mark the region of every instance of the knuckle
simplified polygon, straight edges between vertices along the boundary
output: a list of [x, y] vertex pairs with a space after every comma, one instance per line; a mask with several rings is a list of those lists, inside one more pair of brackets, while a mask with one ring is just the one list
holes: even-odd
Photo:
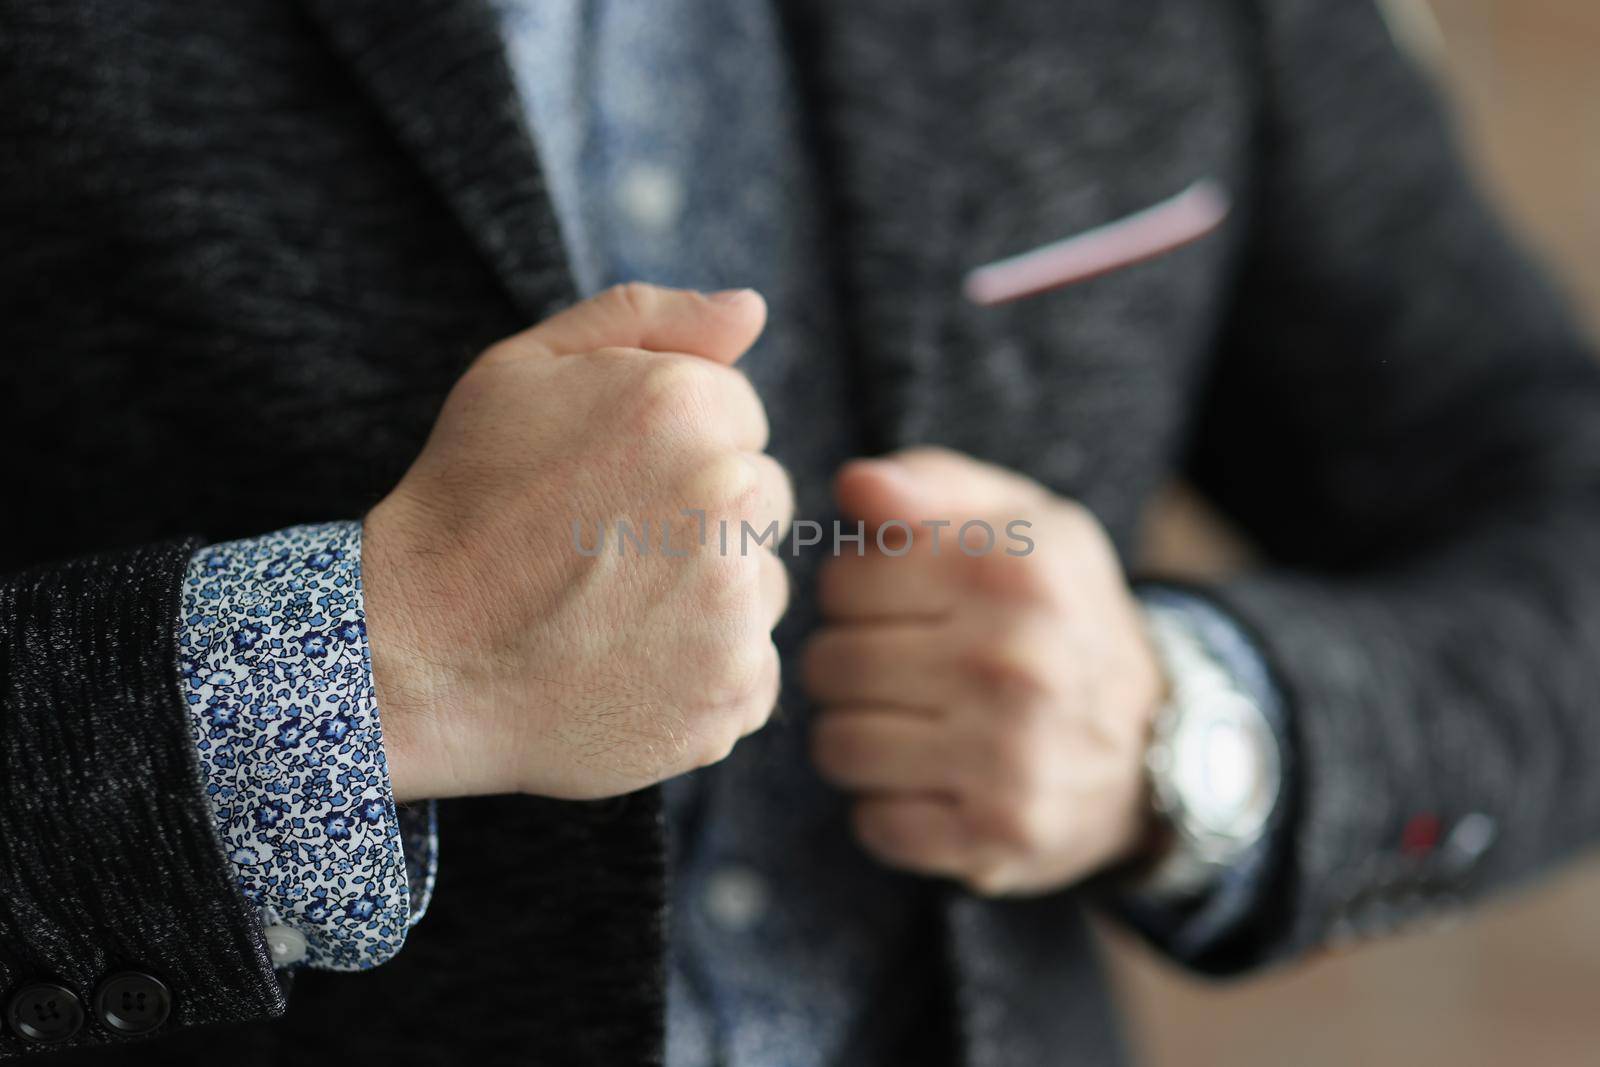
[[1015, 744], [1030, 754], [1036, 754], [1044, 749], [1052, 722], [1059, 715], [1061, 704], [1053, 695], [1041, 691], [1020, 696], [993, 709], [995, 720], [1008, 735], [1017, 738]]
[[835, 556], [826, 560], [818, 570], [816, 581], [816, 597], [819, 608], [826, 614], [835, 613], [845, 602], [845, 595], [851, 584], [851, 575], [846, 562], [849, 556]]
[[597, 299], [610, 310], [636, 318], [647, 318], [659, 310], [665, 293], [657, 287], [642, 282], [632, 281], [610, 286]]
[[579, 359], [591, 364], [613, 371], [631, 371], [637, 373], [641, 366], [648, 366], [652, 361], [652, 354], [640, 349], [623, 346], [607, 346], [573, 357], [567, 357], [568, 361]]
[[689, 478], [684, 491], [690, 506], [704, 509], [708, 514], [726, 517], [742, 518], [754, 515], [761, 496], [761, 485], [756, 468], [740, 453], [724, 452], [702, 463]]
[[1109, 571], [1121, 574], [1121, 562], [1105, 528], [1096, 514], [1085, 505], [1075, 500], [1056, 501], [1058, 508], [1055, 526], [1063, 550], [1048, 554], [1045, 558], [1055, 557], [1059, 569], [1070, 568], [1074, 571], [1104, 572]]
[[637, 377], [635, 387], [635, 411], [638, 430], [648, 435], [669, 431], [675, 431], [698, 424], [705, 411], [705, 371], [687, 359], [658, 359], [649, 363]]
[[981, 819], [988, 837], [1015, 853], [1032, 854], [1037, 851], [1044, 837], [1044, 816], [1041, 805], [1034, 801], [1024, 799], [993, 806]]
[[771, 421], [765, 405], [755, 387], [744, 374], [737, 371], [726, 370], [722, 372], [729, 374], [739, 383], [754, 422], [757, 428], [755, 435], [755, 447], [762, 449], [767, 448], [771, 435]]
[[765, 725], [775, 709], [781, 691], [781, 657], [775, 644], [769, 638], [763, 651], [755, 696], [747, 705], [745, 719], [745, 733], [753, 732]]
[[800, 660], [801, 679], [807, 691], [816, 692], [832, 673], [833, 667], [832, 651], [834, 643], [825, 631], [812, 636], [803, 647]]
[[976, 895], [987, 897], [999, 897], [1011, 891], [1014, 887], [1013, 880], [1006, 866], [998, 863], [984, 863], [966, 875], [963, 881], [967, 888]]
[[1032, 730], [1014, 725], [997, 729], [990, 734], [985, 753], [991, 782], [1007, 796], [1030, 796], [1038, 782], [1037, 754], [1038, 747]]
[[788, 568], [782, 559], [774, 553], [767, 553], [759, 558], [759, 569], [770, 575], [770, 581], [765, 583], [775, 594], [780, 608], [788, 604], [792, 594], [792, 585]]
[[913, 849], [915, 843], [904, 821], [893, 816], [888, 809], [879, 804], [861, 803], [854, 807], [851, 817], [853, 831], [858, 840], [872, 849], [902, 855]]
[[881, 574], [876, 569], [884, 564], [872, 556], [857, 556], [847, 549], [843, 554], [828, 558], [818, 570], [816, 593], [818, 606], [827, 618], [848, 615], [853, 605], [861, 598], [862, 590], [880, 584]]
[[759, 597], [759, 559], [737, 551], [721, 552], [718, 547], [719, 533], [708, 531], [706, 548], [696, 557], [698, 576], [697, 598], [702, 608], [711, 614], [728, 617], [737, 624], [754, 617]]
[[1101, 528], [1098, 520], [1090, 509], [1080, 501], [1072, 498], [1057, 498], [1054, 502], [1058, 509], [1058, 516], [1068, 536], [1076, 538], [1097, 538]]
[[740, 641], [725, 649], [715, 660], [707, 672], [707, 691], [712, 704], [719, 707], [730, 707], [743, 711], [752, 710], [754, 705], [765, 701], [770, 657], [768, 650], [769, 642]]
[[828, 717], [824, 716], [812, 726], [808, 747], [812, 762], [826, 776], [836, 774], [841, 766], [839, 749], [840, 743], [835, 730]]
[[770, 495], [776, 512], [782, 519], [787, 520], [793, 513], [795, 506], [795, 494], [793, 478], [781, 462], [765, 453], [758, 453], [751, 461], [756, 467], [757, 479]]
[[766, 721], [773, 717], [774, 710], [778, 709], [778, 690], [781, 683], [781, 671], [778, 664], [778, 649], [773, 649], [770, 663], [764, 672], [766, 680], [759, 686], [757, 696], [747, 704], [740, 721], [744, 724], [743, 733], [751, 734], [766, 725]]
[[1026, 652], [1026, 647], [1017, 641], [1004, 638], [978, 646], [967, 658], [967, 670], [981, 693], [1010, 708], [1032, 704], [1048, 696], [1050, 687], [1045, 668]]
[[820, 767], [834, 772], [845, 771], [860, 764], [864, 756], [862, 740], [858, 732], [835, 716], [822, 716], [813, 729], [812, 748], [814, 758]]
[[1030, 773], [1038, 751], [1037, 732], [1025, 723], [1014, 722], [993, 732], [995, 757], [998, 766], [1006, 772], [1007, 781], [1018, 783]]
[[984, 554], [962, 557], [969, 584], [979, 592], [1000, 599], [1023, 601], [1041, 600], [1048, 597], [1049, 583], [1043, 568], [1036, 565], [1034, 559], [1008, 555], [998, 546]]

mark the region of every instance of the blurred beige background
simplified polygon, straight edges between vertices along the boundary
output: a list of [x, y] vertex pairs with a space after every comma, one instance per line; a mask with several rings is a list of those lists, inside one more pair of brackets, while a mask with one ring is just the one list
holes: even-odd
[[[1239, 983], [1205, 986], [1176, 973], [1110, 930], [1105, 938], [1127, 1009], [1129, 1035], [1143, 1063], [1154, 1065], [1312, 1065], [1379, 1064], [1538, 1067], [1600, 1063], [1600, 862], [1599, 857], [1472, 914], [1449, 930], [1422, 931]], [[1557, 273], [1600, 337], [1600, 0], [1397, 0], [1389, 6], [1400, 34], [1432, 64], [1456, 103], [1467, 149], [1514, 224]], [[1151, 527], [1149, 555], [1202, 574], [1236, 565], [1246, 554], [1197, 504], [1176, 492]]]

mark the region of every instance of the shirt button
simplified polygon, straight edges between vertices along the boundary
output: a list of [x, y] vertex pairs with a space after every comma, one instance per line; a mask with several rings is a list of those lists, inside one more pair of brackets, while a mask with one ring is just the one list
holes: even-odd
[[618, 208], [635, 227], [653, 234], [661, 234], [668, 230], [678, 219], [682, 210], [684, 192], [681, 180], [668, 168], [653, 164], [635, 164], [627, 169], [618, 180], [615, 193]]
[[305, 937], [295, 929], [285, 926], [275, 925], [267, 927], [264, 931], [264, 935], [274, 968], [284, 968], [300, 962], [307, 955], [307, 943]]
[[711, 872], [704, 890], [703, 903], [708, 915], [714, 923], [726, 931], [740, 933], [749, 931], [763, 918], [768, 908], [768, 890], [764, 879], [754, 871], [741, 866], [729, 865]]
[[109, 1028], [127, 1034], [143, 1034], [158, 1028], [170, 1014], [171, 998], [167, 987], [153, 976], [139, 972], [129, 971], [112, 975], [101, 984], [95, 995], [94, 1003], [97, 1014]]
[[85, 1015], [82, 1003], [74, 993], [58, 984], [36, 983], [24, 987], [11, 998], [7, 1008], [7, 1016], [13, 1030], [27, 1041], [42, 1044], [58, 1042], [69, 1038], [81, 1028]]

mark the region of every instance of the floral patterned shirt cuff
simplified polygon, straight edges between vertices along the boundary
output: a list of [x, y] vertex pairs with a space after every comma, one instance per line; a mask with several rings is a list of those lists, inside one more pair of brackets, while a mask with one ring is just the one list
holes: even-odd
[[260, 910], [264, 924], [289, 926], [306, 937], [308, 966], [344, 971], [367, 969], [391, 959], [426, 906], [436, 866], [437, 836], [433, 804], [397, 810], [390, 785], [371, 673], [360, 576], [361, 525], [349, 522], [295, 528], [202, 549], [191, 559], [185, 580], [179, 624], [180, 669], [205, 789], [241, 890]]

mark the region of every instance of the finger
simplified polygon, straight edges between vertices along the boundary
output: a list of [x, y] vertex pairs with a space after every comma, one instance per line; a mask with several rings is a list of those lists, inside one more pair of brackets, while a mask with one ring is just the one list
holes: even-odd
[[824, 616], [832, 620], [850, 622], [912, 620], [935, 621], [949, 614], [954, 607], [955, 595], [946, 582], [939, 558], [915, 553], [899, 556], [886, 555], [870, 547], [864, 556], [846, 553], [828, 560], [819, 575], [818, 604]]
[[867, 796], [857, 803], [852, 814], [853, 829], [862, 846], [881, 861], [896, 868], [927, 875], [961, 876], [971, 864], [974, 847], [956, 802], [935, 797], [906, 796]]
[[715, 428], [725, 433], [730, 443], [741, 450], [758, 453], [766, 448], [771, 430], [764, 405], [750, 380], [742, 372], [684, 353], [661, 353], [656, 359], [679, 362], [685, 373], [699, 376], [694, 385], [704, 390], [703, 399], [715, 422]]
[[924, 715], [893, 708], [854, 708], [847, 710], [831, 710], [816, 717], [811, 738], [812, 759], [823, 779], [838, 788], [868, 792], [896, 791], [941, 794], [952, 790], [952, 759], [947, 736], [936, 721]]
[[917, 447], [874, 459], [853, 460], [839, 469], [834, 486], [836, 500], [846, 515], [865, 521], [871, 529], [895, 519], [915, 525], [928, 521], [943, 520], [951, 522], [950, 539], [964, 520], [987, 515], [998, 515], [1040, 502], [1047, 495], [1040, 485], [1016, 473], [945, 448]]
[[761, 537], [761, 546], [775, 550], [787, 535], [795, 511], [795, 499], [792, 481], [783, 465], [768, 454], [758, 452], [749, 456], [750, 460], [757, 468], [762, 497], [756, 521], [759, 525], [751, 538], [751, 548], [755, 547], [755, 538], [764, 534], [768, 525], [775, 522], [778, 526], [772, 538]]
[[823, 705], [882, 705], [931, 711], [940, 708], [949, 696], [950, 680], [941, 626], [922, 623], [886, 623], [851, 626], [827, 626], [812, 636], [803, 656], [803, 683], [812, 699]]
[[764, 553], [760, 563], [760, 595], [769, 630], [775, 627], [781, 619], [787, 608], [789, 597], [789, 581], [787, 569], [781, 558], [777, 555]]
[[759, 697], [751, 703], [750, 717], [741, 730], [741, 736], [748, 736], [760, 729], [767, 723], [776, 708], [781, 690], [781, 657], [775, 644], [769, 642], [766, 650], [761, 679], [758, 689]]
[[754, 290], [738, 290], [710, 295], [691, 290], [672, 289], [641, 283], [630, 283], [612, 287], [505, 341], [498, 349], [520, 354], [551, 356], [578, 354], [606, 347], [628, 347], [667, 352], [683, 352], [729, 366], [738, 360], [761, 333], [766, 317], [765, 301]]
[[719, 452], [689, 474], [680, 486], [681, 515], [698, 516], [703, 523], [714, 510], [715, 529], [705, 528], [698, 531], [724, 555], [746, 556], [775, 554], [782, 541], [794, 508], [793, 491], [786, 471], [766, 453], [741, 452]]

